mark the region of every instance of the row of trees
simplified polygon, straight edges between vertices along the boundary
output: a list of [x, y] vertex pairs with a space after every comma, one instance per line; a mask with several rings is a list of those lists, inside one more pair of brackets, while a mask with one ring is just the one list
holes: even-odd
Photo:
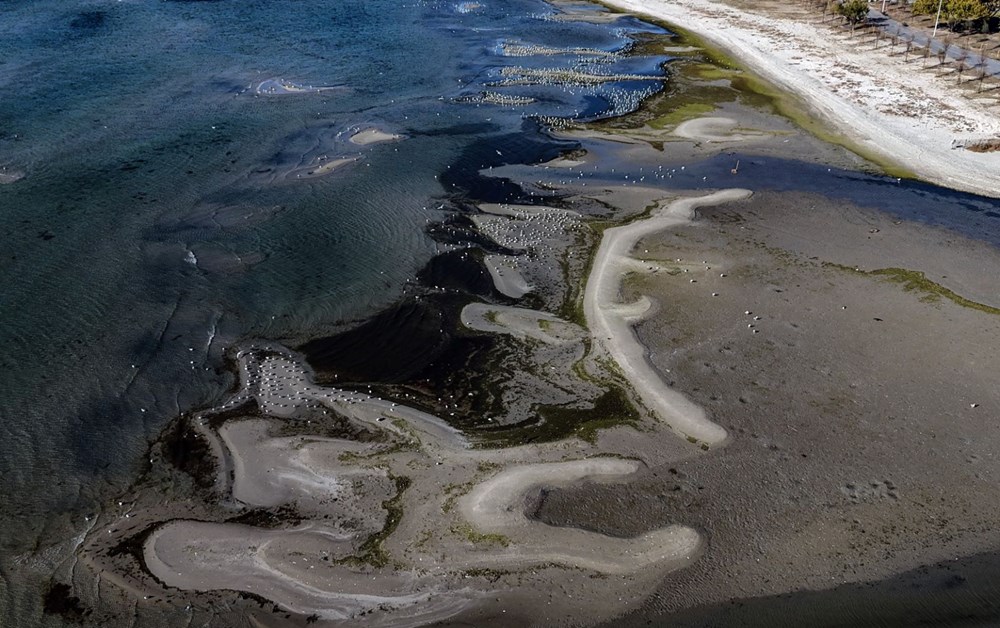
[[927, 67], [928, 60], [933, 56], [937, 57], [938, 66], [943, 68], [948, 61], [953, 61], [951, 66], [958, 83], [962, 84], [967, 71], [972, 73], [970, 80], [978, 81], [977, 93], [984, 90], [984, 81], [992, 75], [989, 68], [987, 57], [981, 52], [977, 54], [967, 50], [956, 44], [946, 39], [941, 46], [935, 47], [931, 39], [927, 39], [918, 44], [912, 34], [884, 34], [881, 29], [875, 29], [874, 33], [875, 49], [879, 47], [880, 40], [887, 39], [889, 43], [890, 56], [897, 46], [901, 46], [904, 61], [908, 60], [912, 54], [914, 59], [923, 58], [923, 67]]
[[[824, 15], [831, 13], [840, 17], [852, 25], [851, 32], [853, 37], [858, 26], [873, 37], [874, 48], [878, 49], [883, 40], [889, 44], [889, 54], [893, 55], [898, 46], [904, 60], [923, 58], [925, 68], [930, 57], [937, 57], [937, 67], [942, 68], [950, 67], [960, 85], [970, 72], [973, 80], [978, 80], [977, 92], [985, 89], [984, 81], [993, 75], [989, 67], [985, 41], [977, 53], [967, 49], [952, 41], [952, 37], [947, 36], [940, 40], [934, 40], [929, 37], [921, 37], [912, 31], [903, 33], [891, 32], [882, 29], [879, 25], [868, 23], [869, 7], [869, 0], [814, 0], [815, 4], [823, 8]], [[957, 2], [976, 1], [980, 0], [917, 0], [917, 2], [933, 2], [936, 12], [938, 3], [942, 4], [942, 19], [944, 19], [944, 5], [950, 1]], [[992, 53], [1000, 54], [1000, 48], [995, 48]], [[956, 12], [949, 16], [955, 20]], [[995, 4], [1000, 5], [1000, 0], [995, 0]]]
[[869, 8], [867, 0], [845, 0], [835, 4], [834, 9], [835, 13], [844, 17], [847, 21], [853, 25], [863, 22], [867, 19]]
[[992, 18], [1000, 17], [1000, 0], [915, 0], [910, 8], [914, 15], [936, 15], [940, 7], [942, 22], [955, 26], [973, 30], [987, 31]]
[[[1000, 18], [1000, 0], [914, 0], [910, 8], [914, 15], [936, 15], [940, 7], [941, 21], [954, 27], [987, 32], [991, 24], [996, 22], [996, 18]], [[859, 24], [866, 20], [869, 10], [868, 0], [834, 0], [828, 3], [828, 8], [852, 24]]]

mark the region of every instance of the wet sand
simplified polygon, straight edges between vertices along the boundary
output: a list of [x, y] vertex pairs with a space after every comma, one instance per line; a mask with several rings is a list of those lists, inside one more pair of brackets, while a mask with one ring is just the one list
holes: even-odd
[[[668, 516], [707, 531], [709, 549], [692, 567], [669, 576], [646, 606], [616, 626], [691, 618], [689, 625], [706, 625], [730, 616], [732, 599], [751, 609], [730, 619], [760, 626], [781, 615], [784, 599], [753, 603], [753, 598], [882, 579], [938, 561], [952, 561], [995, 549], [994, 523], [1000, 502], [995, 483], [1000, 467], [990, 445], [1000, 436], [994, 419], [1000, 412], [1000, 393], [992, 380], [1000, 361], [992, 349], [1000, 339], [1000, 317], [884, 279], [851, 271], [899, 267], [925, 271], [928, 278], [981, 303], [997, 307], [996, 293], [983, 286], [1000, 270], [997, 250], [942, 230], [895, 221], [878, 214], [811, 196], [763, 193], [739, 204], [703, 210], [701, 221], [645, 239], [651, 257], [704, 259], [721, 273], [692, 284], [680, 275], [644, 275], [636, 290], [669, 296], [673, 305], [637, 328], [656, 368], [733, 435], [725, 448], [674, 466], [660, 476], [680, 483], [681, 496], [652, 506], [649, 523]], [[566, 492], [543, 508], [543, 519], [552, 523], [586, 525], [567, 516], [569, 504], [602, 502], [607, 493]], [[674, 485], [653, 480], [632, 489], [638, 494], [661, 493]], [[985, 577], [972, 571], [954, 587], [982, 588]], [[965, 601], [973, 616], [987, 610], [973, 600]], [[843, 604], [854, 604], [850, 587], [839, 592]], [[812, 625], [839, 625], [833, 613]], [[895, 618], [908, 616], [897, 607]]]
[[730, 189], [705, 196], [678, 200], [654, 209], [649, 217], [626, 225], [605, 230], [594, 260], [583, 299], [584, 313], [596, 343], [611, 356], [646, 406], [681, 436], [710, 446], [723, 443], [727, 436], [725, 430], [708, 419], [702, 409], [691, 403], [681, 393], [664, 386], [661, 377], [648, 362], [645, 348], [632, 333], [631, 327], [652, 313], [652, 302], [644, 294], [631, 302], [619, 299], [624, 272], [641, 275], [663, 269], [659, 262], [629, 256], [643, 237], [661, 231], [676, 228], [689, 222], [697, 208], [736, 201], [750, 196], [750, 190]]
[[908, 65], [903, 56], [885, 54], [820, 22], [818, 12], [785, 3], [758, 2], [751, 5], [724, 0], [606, 0], [617, 9], [650, 15], [693, 32], [731, 55], [759, 75], [807, 103], [810, 118], [817, 116], [858, 148], [940, 185], [996, 197], [1000, 188], [1000, 158], [997, 153], [978, 153], [966, 150], [952, 150], [954, 143], [996, 137], [1000, 132], [1000, 124], [990, 107], [995, 101], [972, 98], [945, 76]]

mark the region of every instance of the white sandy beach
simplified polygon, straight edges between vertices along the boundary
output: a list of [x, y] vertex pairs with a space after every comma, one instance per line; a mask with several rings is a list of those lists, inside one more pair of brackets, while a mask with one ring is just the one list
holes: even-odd
[[1000, 137], [1000, 117], [987, 104], [964, 96], [951, 78], [938, 78], [932, 70], [921, 70], [919, 61], [904, 62], [899, 56], [888, 56], [884, 48], [874, 52], [870, 43], [835, 37], [826, 25], [814, 24], [816, 15], [804, 12], [795, 18], [746, 11], [712, 0], [607, 0], [608, 5], [663, 20], [694, 33], [723, 50], [767, 80], [801, 98], [823, 120], [865, 149], [931, 182], [948, 187], [995, 197], [1000, 196], [1000, 153], [978, 153], [951, 148], [954, 141]]

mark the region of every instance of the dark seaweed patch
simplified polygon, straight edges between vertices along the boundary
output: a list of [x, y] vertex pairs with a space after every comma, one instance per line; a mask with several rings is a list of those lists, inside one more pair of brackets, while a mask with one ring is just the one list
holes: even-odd
[[143, 547], [146, 541], [156, 528], [160, 526], [160, 523], [153, 523], [148, 526], [138, 533], [123, 539], [113, 547], [107, 550], [108, 557], [130, 556], [136, 560], [145, 572], [150, 573], [146, 565], [144, 556]]
[[286, 505], [275, 508], [255, 508], [225, 520], [226, 523], [241, 524], [259, 528], [270, 529], [297, 525], [302, 521], [302, 517], [291, 507]]
[[70, 27], [74, 29], [85, 30], [96, 30], [102, 28], [107, 22], [107, 13], [103, 11], [86, 11], [78, 14], [70, 21]]
[[465, 245], [474, 245], [488, 252], [506, 255], [521, 255], [523, 251], [508, 248], [498, 244], [488, 237], [480, 233], [468, 217], [464, 215], [454, 215], [440, 222], [432, 224], [426, 228], [426, 232], [434, 241], [442, 244]]
[[486, 437], [485, 444], [495, 442], [517, 444], [533, 442], [547, 442], [575, 436], [591, 442], [595, 439], [599, 430], [623, 424], [637, 424], [640, 418], [634, 406], [623, 389], [610, 384], [607, 391], [595, 400], [590, 408], [541, 405], [537, 407], [535, 416], [516, 424], [496, 429], [480, 430], [480, 434]]
[[434, 257], [418, 274], [418, 279], [426, 285], [437, 286], [441, 288], [457, 290], [471, 294], [484, 297], [503, 300], [503, 298], [495, 289], [492, 278], [481, 262], [483, 257], [482, 251], [474, 250], [452, 251]]
[[[553, 159], [566, 150], [580, 147], [577, 142], [558, 142], [539, 133], [528, 132], [488, 138], [471, 144], [443, 175], [440, 179], [445, 190], [458, 196], [475, 199], [479, 202], [502, 202], [528, 204], [536, 204], [544, 200], [527, 193], [518, 185], [507, 179], [483, 175], [481, 171], [508, 164], [539, 163]], [[526, 120], [526, 124], [534, 124]]]
[[165, 459], [175, 468], [187, 474], [198, 488], [209, 489], [213, 486], [218, 468], [216, 460], [203, 436], [199, 434], [191, 425], [189, 417], [184, 416], [174, 422], [164, 433], [162, 440], [162, 452]]
[[44, 596], [44, 613], [51, 615], [58, 615], [68, 621], [75, 623], [82, 623], [85, 617], [91, 614], [91, 609], [84, 607], [79, 598], [71, 594], [71, 586], [64, 583], [52, 583]]
[[318, 404], [306, 406], [297, 410], [293, 415], [294, 421], [283, 421], [275, 423], [270, 429], [270, 435], [277, 437], [286, 437], [303, 435], [342, 439], [365, 443], [385, 441], [385, 434], [379, 431], [375, 431], [351, 421], [345, 416], [322, 405]]
[[299, 348], [316, 371], [320, 381], [330, 383], [334, 374], [341, 381], [384, 383], [397, 383], [415, 380], [440, 379], [442, 370], [457, 366], [466, 361], [458, 356], [467, 356], [491, 345], [490, 340], [466, 334], [459, 329], [458, 313], [467, 298], [441, 294], [406, 299], [383, 311], [357, 327], [337, 335], [308, 342]]

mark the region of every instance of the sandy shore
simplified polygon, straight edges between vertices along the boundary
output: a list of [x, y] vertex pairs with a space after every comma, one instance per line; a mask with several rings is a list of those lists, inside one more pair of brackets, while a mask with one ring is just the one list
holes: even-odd
[[[705, 456], [671, 466], [673, 471], [634, 487], [633, 516], [654, 521], [683, 514], [682, 522], [709, 530], [710, 549], [692, 567], [668, 576], [646, 608], [613, 625], [640, 626], [651, 620], [674, 626], [674, 612], [701, 608], [686, 625], [767, 625], [767, 613], [785, 607], [780, 598], [755, 607], [759, 615], [741, 614], [742, 600], [880, 579], [948, 559], [972, 587], [976, 578], [955, 559], [994, 550], [1000, 466], [993, 452], [1000, 395], [991, 377], [1000, 366], [992, 348], [1000, 341], [1000, 317], [854, 270], [897, 267], [923, 269], [928, 277], [977, 302], [997, 307], [996, 291], [983, 288], [1000, 270], [1000, 254], [989, 245], [813, 195], [761, 192], [740, 204], [702, 209], [703, 219], [642, 240], [650, 259], [695, 258], [725, 270], [690, 283], [685, 275], [644, 274], [626, 294], [670, 295], [670, 306], [636, 329], [656, 368], [733, 435], [727, 446]], [[578, 513], [612, 497], [595, 487], [550, 497], [542, 518], [554, 524], [585, 524], [567, 514], [571, 503]], [[811, 625], [870, 625], [864, 608], [846, 593]], [[671, 495], [665, 503], [642, 501], [650, 493]], [[956, 580], [949, 594], [957, 601], [966, 585]], [[899, 619], [884, 620], [893, 626], [918, 623]]]
[[932, 71], [921, 71], [919, 64], [870, 49], [871, 45], [833, 35], [826, 25], [814, 24], [816, 15], [805, 10], [791, 17], [769, 10], [767, 2], [752, 12], [715, 0], [607, 0], [606, 5], [655, 17], [692, 32], [736, 58], [748, 68], [784, 90], [799, 96], [817, 115], [859, 146], [925, 179], [944, 186], [995, 197], [1000, 195], [1000, 153], [979, 153], [952, 149], [953, 141], [1000, 137], [1000, 121], [995, 108], [962, 95], [951, 79], [936, 77]]

